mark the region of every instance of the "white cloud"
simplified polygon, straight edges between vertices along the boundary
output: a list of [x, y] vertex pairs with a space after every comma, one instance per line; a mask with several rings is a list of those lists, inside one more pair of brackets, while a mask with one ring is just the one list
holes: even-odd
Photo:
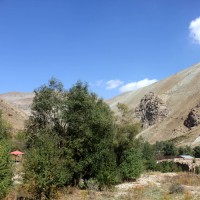
[[189, 28], [190, 30], [190, 35], [193, 39], [193, 40], [199, 44], [200, 44], [200, 17], [196, 18], [195, 20], [191, 21]]
[[146, 78], [146, 79], [138, 81], [139, 82], [133, 82], [126, 84], [121, 87], [120, 87], [119, 91], [120, 89], [120, 92], [125, 92], [134, 90], [147, 86], [156, 82], [158, 81], [155, 79], [150, 80]]
[[106, 88], [107, 90], [111, 90], [117, 88], [123, 84], [124, 83], [120, 80], [116, 79], [114, 80], [110, 80], [106, 82]]

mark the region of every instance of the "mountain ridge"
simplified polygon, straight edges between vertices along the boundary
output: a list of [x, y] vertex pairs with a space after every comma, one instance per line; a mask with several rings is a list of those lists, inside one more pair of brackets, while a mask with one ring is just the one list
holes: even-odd
[[195, 107], [200, 101], [200, 62], [184, 70], [169, 77], [144, 88], [138, 90], [125, 93], [111, 99], [107, 101], [107, 102], [114, 111], [118, 103], [123, 103], [128, 105], [131, 109], [135, 109], [139, 104], [144, 95], [152, 92], [159, 96], [166, 104], [169, 110], [169, 116], [163, 121], [148, 128], [143, 130], [139, 135], [149, 142], [153, 143], [158, 140], [178, 140], [178, 138], [182, 138], [179, 144], [181, 145], [182, 143], [186, 144], [197, 145], [197, 143], [194, 143], [199, 136], [200, 131], [200, 127], [195, 127], [191, 129], [191, 130], [184, 126], [183, 122], [186, 118], [191, 109]]
[[[169, 77], [146, 87], [133, 91], [123, 93], [111, 99], [104, 101], [109, 105], [113, 111], [117, 111], [117, 103], [123, 103], [128, 105], [130, 109], [135, 110], [140, 103], [142, 98], [147, 94], [151, 92], [158, 96], [166, 105], [168, 110], [168, 114], [164, 120], [151, 126], [143, 130], [139, 135], [151, 143], [158, 141], [165, 140], [172, 140], [176, 141], [178, 145], [190, 145], [194, 146], [200, 144], [200, 125], [195, 127], [189, 128], [184, 125], [184, 122], [193, 108], [200, 104], [200, 62], [188, 68]], [[6, 104], [14, 108], [18, 111], [26, 118], [31, 114], [30, 110], [34, 94], [35, 93], [12, 92], [8, 92], [10, 93], [0, 94], [0, 99], [4, 99], [2, 100], [9, 103]]]

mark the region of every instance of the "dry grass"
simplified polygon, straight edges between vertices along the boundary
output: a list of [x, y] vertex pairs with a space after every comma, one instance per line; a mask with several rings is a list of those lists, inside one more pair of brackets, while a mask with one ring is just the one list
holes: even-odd
[[192, 194], [188, 191], [187, 191], [184, 196], [184, 200], [192, 200]]
[[178, 173], [176, 176], [172, 177], [167, 177], [169, 178], [165, 180], [171, 182], [173, 183], [176, 183], [181, 185], [192, 186], [200, 186], [200, 176], [196, 174], [190, 173]]
[[[144, 175], [142, 179], [147, 180], [151, 182], [157, 180], [158, 185], [154, 184], [142, 185], [142, 182], [134, 182], [132, 186], [128, 189], [123, 189], [117, 190], [119, 189], [103, 191], [100, 192], [92, 189], [88, 190], [80, 190], [74, 187], [66, 187], [59, 191], [57, 200], [200, 200], [200, 176], [194, 174], [184, 173], [176, 173], [178, 174], [173, 173], [169, 174], [155, 173], [149, 173]], [[170, 194], [169, 189], [173, 182], [174, 183], [184, 186], [185, 189], [183, 193], [176, 193]], [[23, 188], [15, 188], [15, 193], [10, 193], [9, 197], [5, 200], [10, 200], [14, 199], [14, 196], [27, 196], [27, 194], [22, 194]], [[163, 177], [160, 179], [159, 181], [159, 177]]]

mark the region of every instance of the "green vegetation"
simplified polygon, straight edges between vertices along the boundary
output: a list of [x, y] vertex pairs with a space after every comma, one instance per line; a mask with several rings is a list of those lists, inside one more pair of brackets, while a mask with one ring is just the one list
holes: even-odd
[[51, 189], [66, 185], [72, 185], [77, 186], [83, 179], [87, 188], [86, 180], [95, 179], [99, 182], [99, 188], [113, 184], [116, 176], [116, 158], [113, 147], [114, 127], [113, 114], [107, 105], [93, 93], [89, 92], [87, 84], [78, 81], [69, 91], [65, 91], [61, 83], [52, 78], [48, 86], [44, 85], [34, 92], [36, 95], [34, 99], [32, 110], [33, 115], [31, 116], [27, 125], [27, 142], [28, 152], [25, 164], [25, 178], [27, 187], [33, 190], [37, 199], [41, 199], [43, 194], [47, 200], [53, 194]]
[[66, 169], [67, 159], [63, 159], [63, 149], [58, 148], [60, 141], [57, 135], [50, 130], [43, 130], [35, 142], [26, 155], [25, 159], [24, 168], [25, 173], [24, 178], [24, 182], [27, 187], [28, 191], [32, 194], [35, 199], [40, 199], [44, 196], [46, 199], [50, 199], [54, 197], [56, 188], [65, 185], [66, 181], [70, 181], [71, 177], [71, 173]]
[[194, 148], [194, 154], [195, 158], [200, 158], [200, 146], [198, 146]]
[[141, 151], [139, 149], [135, 149], [133, 148], [124, 152], [122, 157], [122, 161], [120, 165], [120, 171], [122, 175], [122, 179], [125, 180], [133, 180], [139, 177], [143, 170], [143, 166], [142, 159]]
[[177, 148], [172, 141], [158, 142], [154, 145], [144, 142], [142, 138], [136, 138], [141, 129], [141, 125], [134, 121], [133, 113], [125, 104], [118, 104], [118, 113], [116, 117], [107, 104], [95, 94], [89, 91], [87, 84], [79, 81], [67, 91], [60, 82], [55, 79], [51, 79], [48, 85], [43, 85], [35, 91], [35, 96], [32, 107], [32, 114], [27, 123], [25, 133], [23, 131], [19, 136], [20, 140], [26, 142], [26, 151], [24, 165], [24, 185], [27, 190], [33, 199], [55, 199], [57, 195], [57, 190], [65, 186], [73, 186], [85, 189], [91, 188], [91, 183], [95, 183], [95, 190], [102, 190], [123, 181], [134, 180], [138, 178], [144, 170], [167, 172], [176, 172], [182, 170], [174, 163], [165, 163], [157, 164], [155, 158], [165, 156], [175, 156], [181, 154], [188, 154], [193, 155], [194, 151], [198, 155], [198, 148], [193, 151], [189, 146]]
[[144, 142], [143, 144], [142, 153], [143, 163], [146, 170], [155, 170], [156, 168], [156, 158], [155, 153], [154, 146], [149, 144], [148, 142]]
[[12, 184], [12, 164], [10, 156], [11, 146], [9, 140], [9, 136], [8, 127], [4, 121], [3, 120], [0, 113], [0, 199], [2, 199], [5, 197], [9, 190]]

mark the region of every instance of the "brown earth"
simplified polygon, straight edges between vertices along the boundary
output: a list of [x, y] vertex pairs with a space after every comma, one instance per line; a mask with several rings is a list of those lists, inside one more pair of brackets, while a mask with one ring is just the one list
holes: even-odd
[[122, 103], [127, 104], [129, 108], [134, 109], [139, 105], [142, 98], [148, 93], [152, 92], [159, 96], [165, 103], [167, 107], [169, 112], [167, 117], [163, 121], [158, 123], [143, 130], [140, 135], [148, 141], [152, 143], [163, 140], [168, 140], [173, 139], [180, 145], [186, 144], [194, 146], [200, 144], [200, 126], [196, 126], [190, 129], [184, 126], [184, 121], [187, 117], [191, 110], [195, 107], [200, 103], [200, 63], [199, 63], [180, 72], [170, 77], [153, 84], [144, 88], [138, 90], [125, 93], [111, 99], [107, 101], [111, 108], [116, 111], [116, 107], [118, 103]]
[[34, 97], [34, 93], [22, 92], [8, 92], [10, 93], [0, 94], [0, 99], [2, 99], [8, 102], [13, 105], [13, 106], [17, 108], [28, 115], [30, 115], [30, 113], [32, 101]]
[[[192, 200], [200, 200], [199, 184], [200, 179], [199, 175], [186, 173], [168, 173], [152, 172], [150, 173], [142, 174], [142, 176], [134, 182], [126, 182], [115, 186], [112, 190], [102, 191], [101, 192], [89, 189], [87, 190], [79, 190], [75, 188], [67, 188], [61, 192], [59, 200], [119, 200], [176, 200], [174, 199], [181, 200], [185, 199]], [[171, 193], [171, 190], [177, 186], [182, 188], [181, 193], [177, 192]]]
[[4, 100], [0, 99], [0, 109], [2, 112], [3, 119], [6, 121], [13, 127], [14, 131], [17, 130], [23, 129], [24, 127], [24, 123], [25, 121], [28, 117], [24, 112], [18, 109], [14, 106]]

